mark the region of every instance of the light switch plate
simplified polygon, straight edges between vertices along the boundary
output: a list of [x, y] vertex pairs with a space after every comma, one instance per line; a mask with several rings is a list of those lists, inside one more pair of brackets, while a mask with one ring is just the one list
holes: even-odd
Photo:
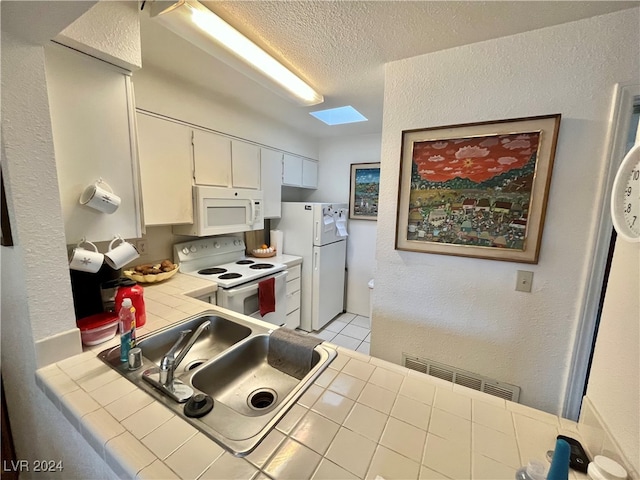
[[533, 271], [528, 271], [518, 270], [517, 272], [516, 291], [527, 292], [531, 292], [533, 277]]

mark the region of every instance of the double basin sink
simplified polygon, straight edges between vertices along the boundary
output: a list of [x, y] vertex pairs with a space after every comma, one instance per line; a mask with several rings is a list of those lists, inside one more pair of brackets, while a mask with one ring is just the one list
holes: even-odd
[[[128, 362], [120, 361], [120, 347], [115, 347], [99, 352], [98, 357], [122, 375], [236, 456], [243, 456], [251, 452], [337, 355], [335, 349], [321, 344], [316, 346], [312, 353], [311, 368], [301, 380], [271, 366], [268, 361], [271, 329], [249, 319], [212, 311], [207, 311], [184, 321], [140, 337], [137, 342], [142, 351], [142, 363], [139, 368], [131, 369]], [[157, 383], [159, 368], [163, 359], [186, 331], [196, 332], [205, 322], [209, 322], [173, 371], [175, 383], [187, 391], [186, 398], [177, 398]], [[184, 410], [203, 403], [193, 402], [204, 398], [214, 407], [204, 415], [197, 417], [187, 415]]]

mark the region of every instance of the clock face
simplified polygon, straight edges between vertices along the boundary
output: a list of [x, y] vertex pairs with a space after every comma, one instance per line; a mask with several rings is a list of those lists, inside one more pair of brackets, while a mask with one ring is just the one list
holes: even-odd
[[627, 241], [634, 242], [640, 242], [640, 143], [632, 148], [630, 152], [626, 155], [617, 173], [613, 186], [611, 206], [613, 223], [618, 235]]

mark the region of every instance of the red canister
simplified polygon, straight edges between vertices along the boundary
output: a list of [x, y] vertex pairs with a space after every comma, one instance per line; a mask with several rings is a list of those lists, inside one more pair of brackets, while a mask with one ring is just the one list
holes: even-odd
[[135, 309], [136, 323], [136, 328], [142, 327], [146, 322], [146, 315], [144, 299], [144, 294], [143, 296], [144, 289], [134, 281], [129, 279], [125, 279], [120, 282], [117, 290], [115, 300], [115, 311], [119, 312], [124, 298], [130, 298]]

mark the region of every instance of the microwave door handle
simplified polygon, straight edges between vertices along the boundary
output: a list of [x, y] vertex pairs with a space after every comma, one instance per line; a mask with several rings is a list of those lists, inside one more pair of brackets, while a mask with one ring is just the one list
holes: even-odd
[[250, 214], [251, 216], [249, 224], [252, 225], [255, 223], [255, 205], [253, 200], [250, 200]]

